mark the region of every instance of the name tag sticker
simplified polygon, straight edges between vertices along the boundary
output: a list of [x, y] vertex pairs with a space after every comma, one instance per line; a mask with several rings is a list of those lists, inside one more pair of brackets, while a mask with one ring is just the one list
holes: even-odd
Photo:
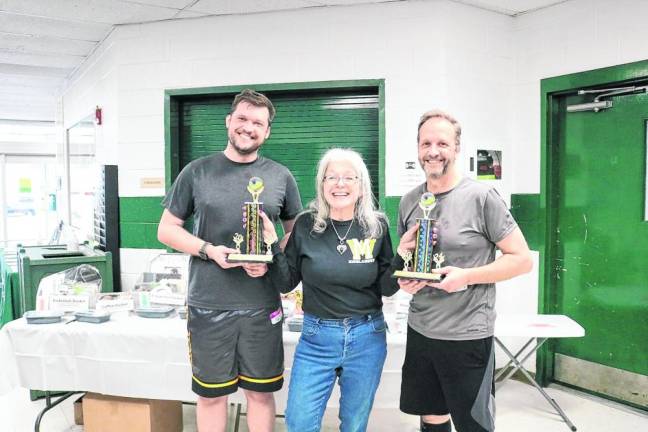
[[283, 316], [282, 309], [280, 306], [280, 308], [275, 311], [274, 311], [269, 315], [271, 323], [274, 325], [281, 322]]

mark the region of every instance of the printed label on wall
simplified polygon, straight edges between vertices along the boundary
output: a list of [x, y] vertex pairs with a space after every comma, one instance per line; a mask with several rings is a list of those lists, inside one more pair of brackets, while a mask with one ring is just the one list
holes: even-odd
[[149, 177], [147, 178], [141, 178], [140, 181], [140, 188], [149, 189], [153, 189], [164, 188], [164, 178], [158, 177]]
[[417, 160], [412, 159], [400, 162], [397, 183], [395, 186], [396, 189], [394, 195], [403, 195], [424, 182], [425, 176], [421, 169]]

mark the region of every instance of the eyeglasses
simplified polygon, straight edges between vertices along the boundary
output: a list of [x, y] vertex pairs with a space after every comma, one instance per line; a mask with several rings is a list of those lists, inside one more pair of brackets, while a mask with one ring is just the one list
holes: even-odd
[[352, 184], [356, 183], [359, 179], [359, 177], [357, 176], [342, 176], [326, 175], [328, 176], [324, 176], [324, 182], [329, 185], [336, 185], [340, 183], [345, 184]]

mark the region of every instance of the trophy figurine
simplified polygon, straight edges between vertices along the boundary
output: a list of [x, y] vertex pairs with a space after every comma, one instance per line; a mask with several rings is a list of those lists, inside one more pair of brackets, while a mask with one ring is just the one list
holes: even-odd
[[430, 213], [436, 205], [436, 199], [432, 193], [426, 192], [421, 197], [419, 201], [419, 206], [423, 212], [423, 218], [416, 218], [419, 226], [416, 239], [416, 246], [414, 252], [408, 251], [404, 253], [399, 252], [405, 262], [402, 270], [394, 272], [393, 277], [397, 278], [412, 279], [430, 281], [441, 281], [442, 275], [437, 273], [433, 273], [432, 269], [440, 268], [445, 260], [444, 254], [434, 250], [434, 227], [437, 221], [429, 217]]
[[228, 255], [227, 260], [231, 262], [272, 263], [272, 255], [270, 245], [265, 242], [263, 236], [263, 225], [260, 214], [263, 208], [263, 203], [259, 201], [259, 197], [264, 189], [264, 183], [262, 179], [258, 177], [254, 177], [249, 180], [247, 188], [248, 192], [252, 195], [252, 201], [245, 202], [242, 211], [242, 218], [244, 234], [239, 233], [235, 233], [233, 237], [237, 252]]

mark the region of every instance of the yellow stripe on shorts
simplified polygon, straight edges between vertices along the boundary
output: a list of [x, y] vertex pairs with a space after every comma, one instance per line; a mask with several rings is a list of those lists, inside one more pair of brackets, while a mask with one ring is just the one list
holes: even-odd
[[265, 379], [257, 379], [240, 375], [239, 376], [240, 379], [249, 382], [261, 384], [270, 383], [278, 381], [282, 379], [283, 379], [283, 374], [280, 375], [276, 377]]
[[197, 383], [203, 387], [208, 388], [220, 388], [230, 386], [237, 383], [239, 379], [238, 377], [237, 377], [230, 381], [224, 383], [212, 384], [205, 383], [199, 380], [199, 379], [192, 375], [192, 379], [196, 381]]

